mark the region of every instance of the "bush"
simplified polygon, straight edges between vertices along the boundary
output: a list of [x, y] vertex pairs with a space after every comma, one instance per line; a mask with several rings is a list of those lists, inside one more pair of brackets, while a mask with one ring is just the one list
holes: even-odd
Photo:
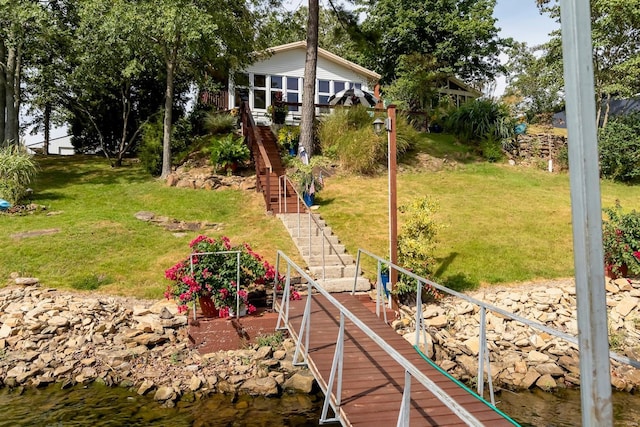
[[500, 141], [513, 138], [515, 121], [510, 116], [509, 108], [504, 104], [495, 102], [488, 99], [478, 99], [463, 104], [458, 108], [450, 113], [445, 122], [445, 128], [461, 140], [461, 142], [478, 144], [483, 140], [490, 136]]
[[[324, 155], [340, 162], [342, 167], [349, 172], [361, 174], [374, 174], [387, 160], [387, 134], [376, 135], [372, 125], [374, 119], [363, 105], [349, 108], [337, 108], [329, 115], [323, 118], [319, 130], [319, 135], [322, 151]], [[417, 132], [407, 121], [405, 117], [398, 115], [397, 120], [397, 149], [400, 156], [414, 146], [417, 139]]]
[[[154, 176], [159, 176], [162, 171], [163, 139], [163, 127], [162, 114], [158, 118], [155, 122], [150, 122], [143, 125], [140, 144], [138, 148], [138, 157], [145, 170]], [[187, 150], [189, 142], [191, 127], [188, 120], [184, 119], [180, 119], [174, 126], [171, 142], [172, 162], [179, 162], [188, 154]]]
[[27, 188], [36, 176], [38, 168], [32, 157], [21, 146], [15, 145], [10, 145], [0, 149], [0, 198], [4, 199], [13, 204], [17, 203], [25, 196]]
[[214, 135], [218, 135], [227, 134], [231, 132], [235, 127], [237, 122], [237, 118], [227, 113], [207, 112], [204, 116], [203, 123], [205, 130]]
[[621, 182], [632, 182], [637, 181], [640, 176], [640, 113], [617, 118], [609, 123], [606, 128], [602, 129], [599, 136], [599, 151], [601, 175], [606, 178]]
[[640, 212], [633, 210], [625, 213], [617, 200], [614, 208], [604, 208], [603, 211], [607, 217], [603, 222], [603, 244], [604, 260], [605, 266], [615, 274], [621, 274], [621, 270], [625, 265], [628, 269], [628, 272], [634, 277], [640, 275]]
[[243, 162], [247, 161], [250, 157], [250, 150], [241, 137], [237, 137], [233, 134], [229, 134], [219, 138], [213, 137], [211, 144], [211, 162], [218, 170], [222, 169], [230, 172], [234, 167]]

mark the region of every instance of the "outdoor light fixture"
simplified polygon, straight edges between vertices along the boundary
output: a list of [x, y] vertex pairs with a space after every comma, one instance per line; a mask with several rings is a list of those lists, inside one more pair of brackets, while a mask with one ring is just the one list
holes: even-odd
[[380, 135], [382, 131], [384, 124], [385, 126], [385, 121], [378, 117], [373, 122], [374, 131], [376, 135]]

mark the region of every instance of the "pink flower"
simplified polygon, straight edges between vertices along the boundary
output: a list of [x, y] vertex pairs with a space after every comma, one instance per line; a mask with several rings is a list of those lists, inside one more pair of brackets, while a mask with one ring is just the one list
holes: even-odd
[[290, 295], [290, 300], [300, 300], [302, 299], [300, 295], [296, 290], [292, 291]]
[[640, 261], [640, 251], [637, 251], [633, 252], [634, 257], [638, 260]]

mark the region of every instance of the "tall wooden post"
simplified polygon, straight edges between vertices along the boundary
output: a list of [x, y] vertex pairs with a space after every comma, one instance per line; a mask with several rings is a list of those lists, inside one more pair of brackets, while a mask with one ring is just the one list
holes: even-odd
[[[396, 112], [396, 106], [392, 104], [387, 107], [388, 155], [388, 172], [389, 176], [388, 180], [389, 202], [389, 226], [390, 260], [392, 264], [397, 264], [397, 248], [398, 244], [397, 229], [397, 187], [396, 183], [397, 165], [397, 158], [396, 137], [397, 133]], [[394, 290], [397, 283], [398, 273], [396, 269], [391, 269], [390, 274], [391, 289]], [[398, 311], [398, 300], [392, 292], [392, 309]]]

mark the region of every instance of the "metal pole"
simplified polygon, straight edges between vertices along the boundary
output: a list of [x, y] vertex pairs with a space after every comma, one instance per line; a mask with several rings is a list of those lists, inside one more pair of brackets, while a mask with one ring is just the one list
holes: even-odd
[[483, 397], [484, 389], [484, 369], [486, 345], [486, 311], [485, 307], [481, 307], [480, 310], [479, 350], [478, 359], [477, 390], [478, 395]]
[[582, 418], [582, 426], [613, 426], [613, 415], [611, 393], [609, 352], [602, 240], [602, 216], [598, 161], [595, 104], [589, 0], [561, 0], [561, 19], [567, 123], [568, 127], [574, 258], [576, 285], [580, 359]]

